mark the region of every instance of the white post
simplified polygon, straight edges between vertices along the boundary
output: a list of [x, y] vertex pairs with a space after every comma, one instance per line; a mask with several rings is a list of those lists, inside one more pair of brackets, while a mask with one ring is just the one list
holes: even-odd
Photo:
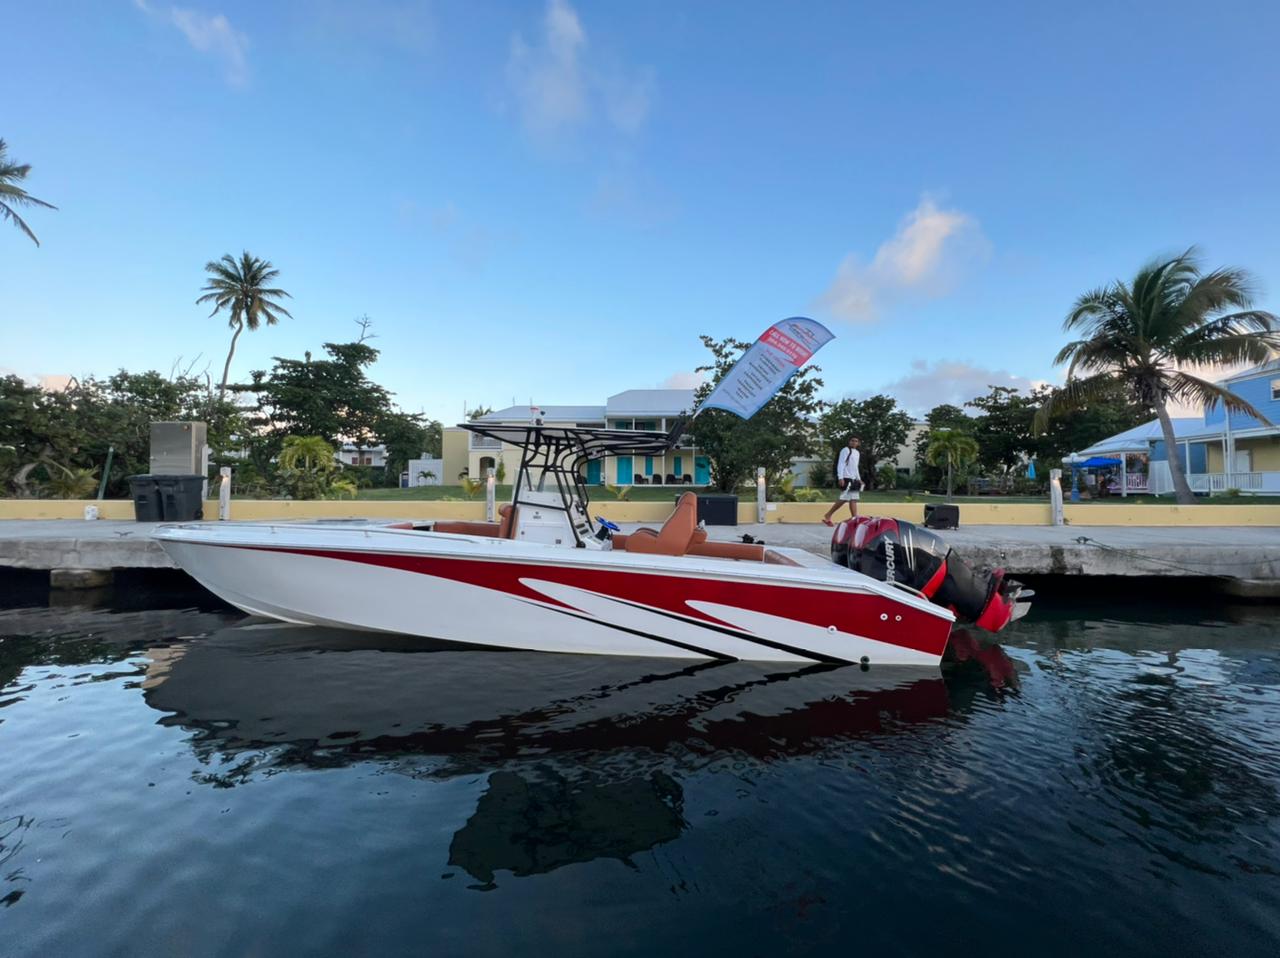
[[761, 524], [766, 523], [766, 486], [765, 469], [762, 467], [758, 467], [757, 472], [756, 486], [757, 522]]
[[218, 517], [220, 521], [230, 520], [231, 470], [229, 466], [222, 466], [220, 470]]
[[202, 487], [201, 501], [207, 501], [209, 494], [208, 471], [211, 452], [211, 448], [208, 444], [202, 445], [201, 462], [201, 472], [205, 478]]
[[1128, 452], [1120, 452], [1121, 468], [1121, 483], [1122, 489], [1121, 494], [1122, 498], [1127, 498], [1127, 460]]
[[1063, 493], [1061, 483], [1062, 469], [1050, 469], [1050, 492], [1052, 524], [1056, 526], [1064, 526]]
[[496, 488], [495, 469], [490, 466], [486, 480], [486, 521], [491, 522], [496, 521], [496, 505], [495, 500]]
[[1236, 457], [1235, 440], [1231, 424], [1231, 411], [1224, 408], [1225, 437], [1224, 442], [1224, 471], [1227, 487], [1241, 487], [1234, 481], [1235, 463]]

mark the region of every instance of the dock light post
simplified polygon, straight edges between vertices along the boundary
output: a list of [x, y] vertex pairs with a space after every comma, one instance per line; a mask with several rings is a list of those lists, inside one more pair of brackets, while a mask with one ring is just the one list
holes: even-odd
[[231, 468], [228, 466], [222, 466], [219, 471], [220, 479], [218, 497], [219, 502], [218, 509], [218, 517], [220, 521], [230, 520]]
[[1061, 482], [1062, 469], [1050, 469], [1050, 482], [1049, 486], [1050, 492], [1052, 524], [1056, 526], [1064, 526], [1063, 496]]
[[491, 522], [496, 521], [496, 505], [495, 501], [496, 487], [495, 469], [491, 467], [487, 469], [486, 488], [486, 521]]
[[766, 469], [759, 466], [757, 470], [756, 485], [757, 523], [762, 524], [766, 522]]

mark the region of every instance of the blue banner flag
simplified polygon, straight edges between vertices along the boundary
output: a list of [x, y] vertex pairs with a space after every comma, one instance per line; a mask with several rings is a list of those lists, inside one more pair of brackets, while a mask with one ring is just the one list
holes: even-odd
[[746, 420], [760, 410], [781, 388], [821, 347], [835, 336], [819, 322], [803, 317], [793, 317], [779, 322], [770, 327], [729, 370], [699, 408], [698, 412], [711, 408], [723, 409]]

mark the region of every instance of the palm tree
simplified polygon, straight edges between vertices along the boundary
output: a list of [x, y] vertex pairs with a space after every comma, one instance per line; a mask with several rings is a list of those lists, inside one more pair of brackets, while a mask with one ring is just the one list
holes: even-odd
[[337, 468], [334, 448], [321, 436], [289, 436], [284, 439], [278, 461], [281, 469], [314, 475], [330, 472]]
[[39, 240], [16, 211], [17, 207], [39, 206], [52, 209], [57, 209], [53, 205], [31, 196], [16, 183], [26, 178], [31, 168], [29, 164], [19, 164], [10, 160], [7, 155], [7, 146], [4, 140], [0, 138], [0, 219], [10, 220], [39, 247]]
[[1179, 455], [1168, 407], [1169, 400], [1212, 406], [1221, 402], [1227, 410], [1245, 413], [1267, 423], [1266, 417], [1243, 398], [1183, 369], [1265, 362], [1280, 346], [1280, 321], [1273, 314], [1251, 308], [1251, 279], [1245, 271], [1228, 267], [1202, 273], [1193, 247], [1177, 257], [1145, 265], [1129, 283], [1118, 281], [1080, 296], [1064, 322], [1064, 329], [1083, 334], [1083, 338], [1070, 342], [1056, 355], [1055, 364], [1069, 363], [1066, 385], [1050, 395], [1037, 414], [1034, 427], [1039, 433], [1053, 415], [1077, 409], [1102, 398], [1118, 379], [1138, 403], [1154, 409], [1164, 436], [1176, 499], [1181, 504], [1195, 503]]
[[238, 337], [246, 326], [251, 331], [257, 330], [264, 319], [268, 325], [276, 324], [280, 315], [291, 318], [291, 313], [274, 300], [291, 295], [280, 288], [269, 288], [265, 285], [278, 276], [278, 272], [271, 263], [253, 256], [245, 250], [238, 261], [228, 254], [217, 261], [211, 261], [204, 267], [210, 278], [196, 302], [200, 304], [211, 302], [215, 305], [210, 317], [226, 308], [229, 314], [229, 324], [234, 331], [219, 390], [219, 402], [224, 398], [230, 366]]
[[976, 459], [979, 451], [978, 443], [966, 432], [956, 429], [938, 429], [932, 431], [926, 451], [927, 461], [932, 465], [939, 465], [945, 462], [947, 470], [947, 501], [951, 502], [953, 493], [953, 468], [965, 466]]

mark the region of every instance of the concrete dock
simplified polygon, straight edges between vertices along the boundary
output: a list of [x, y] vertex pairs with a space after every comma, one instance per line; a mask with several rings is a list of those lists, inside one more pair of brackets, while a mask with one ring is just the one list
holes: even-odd
[[[1220, 578], [1227, 592], [1243, 596], [1280, 597], [1280, 529], [1261, 527], [1090, 527], [1070, 526], [974, 526], [941, 533], [974, 567], [1004, 567], [1012, 575], [1145, 576]], [[172, 569], [174, 564], [149, 535], [156, 524], [105, 520], [0, 521], [0, 567], [50, 571], [55, 586], [98, 585], [114, 569]], [[746, 534], [772, 545], [798, 547], [824, 556], [828, 552], [831, 530], [819, 524], [772, 523], [765, 525], [712, 526], [708, 530], [712, 539], [734, 541]]]

